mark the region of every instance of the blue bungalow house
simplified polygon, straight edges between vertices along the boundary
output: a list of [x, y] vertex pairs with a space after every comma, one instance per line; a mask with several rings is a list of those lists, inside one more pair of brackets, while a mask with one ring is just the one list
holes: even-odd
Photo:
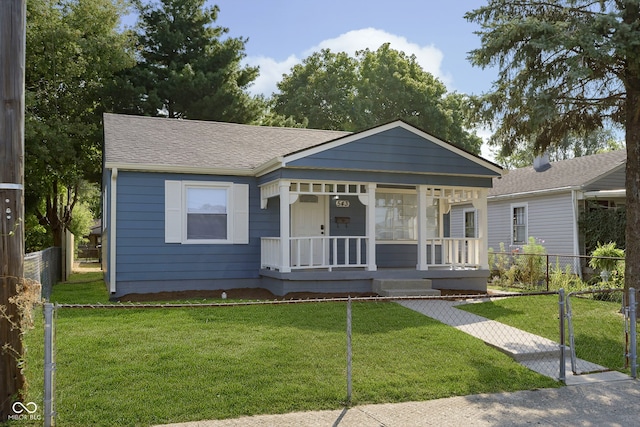
[[[401, 121], [397, 121], [355, 133], [105, 114], [104, 119], [103, 211], [103, 259], [106, 282], [113, 298], [133, 293], [244, 288], [264, 288], [279, 296], [294, 292], [372, 292], [374, 282], [386, 279], [429, 279], [434, 289], [485, 289], [488, 276], [487, 195], [493, 178], [502, 174], [502, 168]], [[474, 222], [464, 233], [453, 232], [448, 215], [454, 205], [471, 206]]]

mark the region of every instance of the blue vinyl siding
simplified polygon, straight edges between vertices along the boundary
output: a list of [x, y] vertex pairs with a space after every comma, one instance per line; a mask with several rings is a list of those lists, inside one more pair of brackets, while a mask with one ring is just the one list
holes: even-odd
[[378, 244], [376, 247], [376, 263], [379, 268], [415, 268], [417, 264], [417, 244]]
[[414, 133], [399, 127], [367, 137], [290, 162], [287, 166], [329, 169], [383, 171], [440, 174], [481, 175], [497, 176], [498, 174], [484, 167], [477, 162], [464, 157]]
[[[153, 287], [148, 282], [205, 280], [257, 278], [260, 266], [260, 237], [279, 235], [279, 217], [276, 209], [261, 210], [259, 203], [259, 190], [253, 177], [209, 176], [131, 172], [121, 171], [118, 177], [117, 230], [117, 282], [144, 282], [145, 292], [152, 292]], [[249, 244], [185, 244], [165, 243], [164, 238], [165, 229], [164, 218], [164, 180], [183, 180], [244, 183], [250, 185], [249, 196], [250, 225]], [[159, 285], [159, 290], [166, 290], [163, 285]]]

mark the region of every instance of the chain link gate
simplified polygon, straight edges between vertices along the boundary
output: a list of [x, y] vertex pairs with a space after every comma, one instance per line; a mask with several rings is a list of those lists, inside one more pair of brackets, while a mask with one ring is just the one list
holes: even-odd
[[637, 311], [636, 290], [631, 288], [626, 295], [622, 289], [612, 289], [581, 291], [569, 293], [566, 299], [565, 306], [568, 336], [568, 345], [564, 346], [570, 351], [571, 368], [573, 375], [585, 375], [613, 371], [617, 368], [610, 366], [603, 366], [597, 363], [591, 362], [578, 357], [578, 345], [584, 358], [592, 358], [592, 350], [585, 344], [576, 342], [575, 312], [571, 299], [587, 296], [597, 299], [620, 299], [621, 303], [620, 315], [624, 318], [620, 329], [624, 334], [624, 348], [619, 349], [624, 369], [630, 369], [631, 378], [636, 378], [637, 362], [637, 347], [636, 318]]

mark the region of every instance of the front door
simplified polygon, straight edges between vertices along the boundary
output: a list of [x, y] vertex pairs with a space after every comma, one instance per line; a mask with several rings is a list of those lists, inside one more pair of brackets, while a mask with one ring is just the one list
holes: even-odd
[[[291, 252], [291, 266], [317, 266], [329, 264], [328, 253], [328, 240], [323, 244], [323, 236], [328, 235], [328, 219], [327, 200], [328, 196], [324, 195], [300, 195], [297, 200], [291, 207], [291, 235], [292, 239]], [[309, 239], [294, 239], [300, 237], [309, 237]]]

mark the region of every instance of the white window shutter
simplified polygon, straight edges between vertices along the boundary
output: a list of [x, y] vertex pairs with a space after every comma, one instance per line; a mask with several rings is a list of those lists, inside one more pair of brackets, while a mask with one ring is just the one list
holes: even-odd
[[182, 182], [167, 180], [165, 183], [165, 243], [182, 243]]
[[232, 206], [232, 213], [233, 217], [232, 222], [232, 240], [234, 244], [249, 244], [249, 185], [245, 184], [233, 184]]

